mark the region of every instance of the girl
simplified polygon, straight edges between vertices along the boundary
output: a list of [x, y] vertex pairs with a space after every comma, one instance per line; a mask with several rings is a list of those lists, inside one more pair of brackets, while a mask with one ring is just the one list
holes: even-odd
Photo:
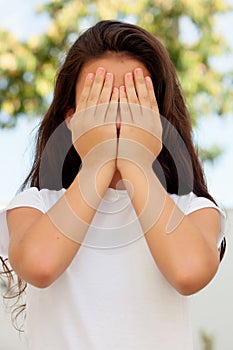
[[24, 191], [17, 195], [1, 214], [1, 254], [9, 257], [10, 264], [20, 280], [26, 282], [26, 319], [25, 326], [29, 349], [38, 350], [64, 349], [133, 350], [192, 350], [192, 344], [188, 296], [205, 287], [214, 276], [224, 251], [223, 225], [224, 215], [217, 206], [207, 190], [198, 158], [192, 143], [190, 119], [182, 95], [175, 70], [164, 47], [156, 38], [140, 27], [115, 21], [101, 21], [81, 35], [71, 48], [57, 77], [53, 101], [40, 126], [34, 163], [31, 171], [23, 185]]

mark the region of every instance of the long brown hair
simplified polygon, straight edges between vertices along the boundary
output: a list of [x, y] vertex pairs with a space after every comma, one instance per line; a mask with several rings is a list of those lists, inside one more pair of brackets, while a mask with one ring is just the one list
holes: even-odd
[[[143, 63], [151, 75], [160, 113], [163, 126], [163, 148], [158, 158], [153, 165], [153, 169], [168, 192], [181, 195], [186, 194], [192, 191], [198, 196], [202, 196], [214, 201], [207, 189], [201, 165], [195, 148], [192, 139], [191, 119], [187, 110], [177, 75], [168, 53], [164, 46], [155, 36], [138, 26], [117, 21], [104, 20], [99, 22], [79, 36], [68, 52], [66, 59], [58, 73], [56, 80], [53, 100], [39, 127], [34, 162], [31, 170], [24, 182], [21, 189], [27, 186], [34, 186], [39, 189], [44, 188], [55, 190], [63, 188], [68, 188], [73, 181], [81, 166], [81, 159], [72, 145], [71, 134], [64, 122], [65, 116], [70, 109], [75, 107], [75, 97], [76, 85], [81, 69], [88, 61], [102, 57], [108, 52], [125, 53]], [[225, 248], [225, 239], [221, 246], [220, 258], [222, 259]], [[176, 150], [172, 154], [171, 150]]]
[[[102, 57], [107, 52], [124, 53], [142, 62], [151, 74], [155, 93], [160, 113], [162, 117], [163, 131], [163, 149], [152, 167], [168, 192], [183, 195], [192, 191], [198, 196], [206, 197], [215, 203], [207, 188], [201, 164], [192, 140], [192, 133], [191, 120], [183, 96], [181, 87], [173, 64], [165, 47], [155, 36], [138, 26], [117, 21], [104, 20], [99, 22], [79, 36], [70, 49], [64, 63], [58, 73], [55, 86], [53, 101], [39, 128], [35, 159], [31, 171], [23, 184], [22, 189], [28, 185], [43, 188], [59, 190], [63, 187], [68, 188], [73, 181], [81, 166], [81, 159], [72, 145], [71, 135], [64, 122], [65, 115], [71, 108], [75, 108], [75, 94], [77, 79], [82, 68], [88, 61]], [[223, 240], [220, 254], [222, 259], [225, 248], [225, 240]]]

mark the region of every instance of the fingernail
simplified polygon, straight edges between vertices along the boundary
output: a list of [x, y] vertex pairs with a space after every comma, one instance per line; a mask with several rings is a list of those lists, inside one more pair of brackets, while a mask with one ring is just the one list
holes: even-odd
[[152, 80], [150, 76], [146, 76], [145, 78], [146, 82], [151, 83], [152, 83]]
[[106, 75], [106, 80], [111, 80], [113, 76], [113, 74], [108, 72]]
[[122, 92], [126, 92], [126, 90], [125, 86], [120, 86], [120, 91]]
[[87, 76], [87, 80], [93, 80], [94, 74], [93, 73], [89, 73]]
[[135, 71], [136, 75], [140, 76], [141, 74], [142, 76], [142, 69], [140, 68], [136, 68]]
[[132, 74], [133, 73], [129, 72], [127, 73], [126, 74], [126, 78], [128, 79], [132, 79]]
[[104, 74], [105, 70], [103, 67], [98, 67], [97, 72], [99, 74]]

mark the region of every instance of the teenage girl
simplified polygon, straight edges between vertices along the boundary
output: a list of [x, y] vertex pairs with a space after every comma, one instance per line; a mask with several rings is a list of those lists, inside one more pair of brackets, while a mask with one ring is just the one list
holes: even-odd
[[[215, 275], [224, 251], [223, 225], [224, 215], [208, 192], [204, 179], [202, 169], [192, 142], [190, 119], [175, 70], [166, 50], [158, 39], [140, 27], [115, 21], [101, 21], [80, 36], [71, 48], [57, 76], [53, 100], [39, 128], [36, 152], [32, 169], [24, 183], [23, 189], [0, 214], [0, 254], [8, 259], [19, 280], [26, 282], [26, 318], [24, 327], [29, 349], [34, 350], [156, 350], [193, 350], [189, 311], [189, 295], [197, 292], [207, 285]], [[5, 270], [8, 263], [4, 260]]]

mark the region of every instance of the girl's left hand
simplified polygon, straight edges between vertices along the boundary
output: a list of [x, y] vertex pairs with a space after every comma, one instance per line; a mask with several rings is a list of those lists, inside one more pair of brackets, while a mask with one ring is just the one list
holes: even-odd
[[144, 77], [143, 72], [140, 68], [136, 68], [133, 73], [130, 72], [125, 74], [125, 86], [120, 86], [120, 128], [117, 158], [117, 168], [120, 170], [130, 162], [141, 167], [152, 167], [152, 163], [159, 154], [162, 148], [162, 128], [159, 111], [153, 87], [152, 81], [150, 77]]

